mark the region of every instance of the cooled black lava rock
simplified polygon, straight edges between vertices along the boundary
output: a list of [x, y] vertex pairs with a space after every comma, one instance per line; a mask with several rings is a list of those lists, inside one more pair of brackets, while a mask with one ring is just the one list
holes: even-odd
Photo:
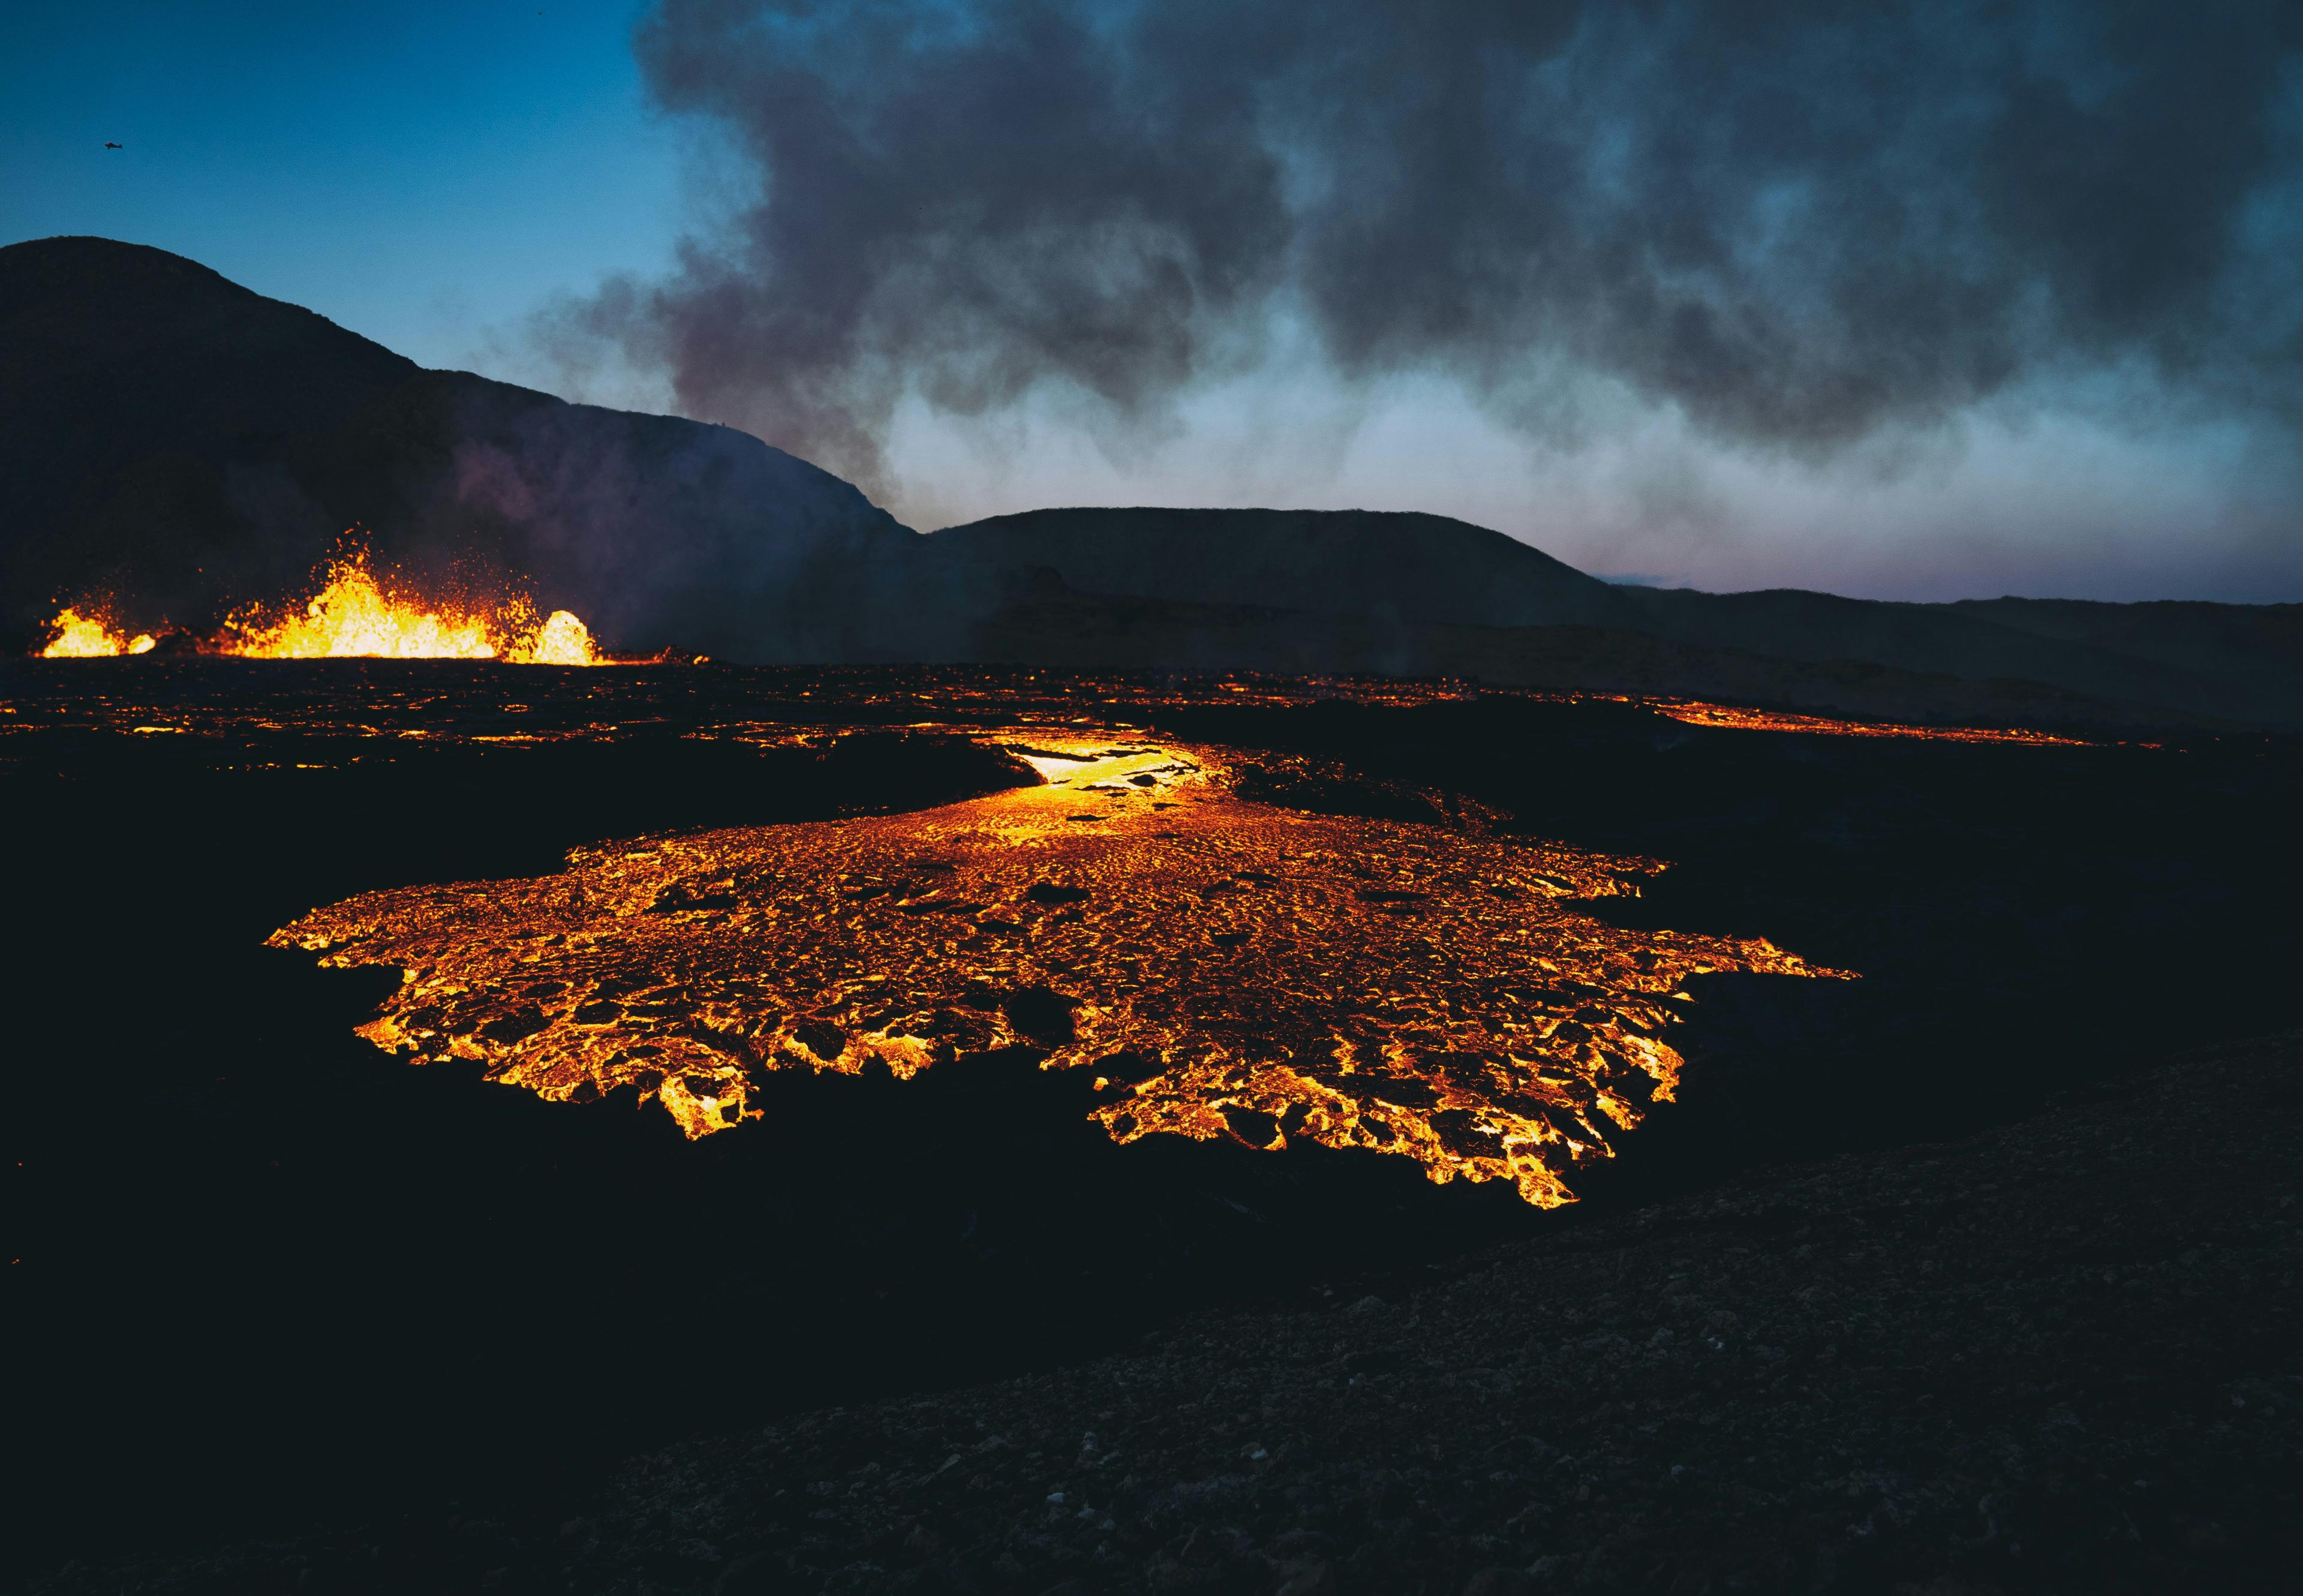
[[2292, 1153], [2303, 1133], [2303, 1034], [2217, 1051], [1986, 1136], [1772, 1173], [1393, 1279], [1388, 1300], [1344, 1285], [1271, 1307], [1195, 1317], [1120, 1355], [957, 1391], [806, 1414], [756, 1431], [641, 1457], [536, 1522], [457, 1518], [420, 1536], [366, 1529], [100, 1569], [80, 1565], [30, 1587], [46, 1593], [294, 1587], [704, 1592], [1209, 1592], [1492, 1596], [1525, 1592], [2287, 1592], [2303, 1545], [2292, 1505], [2303, 1485], [2303, 1196]]
[[1076, 1033], [1073, 1009], [1076, 1001], [1044, 986], [1029, 986], [1008, 993], [1001, 1006], [1014, 1031], [1027, 1041], [1043, 1047], [1054, 1047], [1072, 1040]]

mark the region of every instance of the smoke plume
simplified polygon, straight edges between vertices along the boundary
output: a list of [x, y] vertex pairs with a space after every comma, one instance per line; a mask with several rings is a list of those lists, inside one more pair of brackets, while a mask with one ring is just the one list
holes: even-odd
[[1089, 4], [1049, 0], [662, 0], [635, 38], [657, 105], [726, 136], [751, 176], [731, 215], [688, 238], [668, 278], [615, 281], [552, 318], [563, 350], [605, 348], [667, 380], [686, 413], [737, 426], [872, 486], [885, 479], [880, 440], [907, 397], [955, 415], [991, 415], [1038, 392], [1109, 427], [1158, 429], [1193, 387], [1256, 368], [1280, 326], [1305, 334], [1342, 382], [1438, 373], [1529, 434], [1570, 441], [1624, 408], [1671, 410], [1718, 443], [1809, 457], [2047, 388], [2293, 426], [2303, 414], [2303, 9], [2282, 0], [2149, 6], [2014, 3], [1885, 6], [1822, 0], [1587, 6], [1546, 0]]

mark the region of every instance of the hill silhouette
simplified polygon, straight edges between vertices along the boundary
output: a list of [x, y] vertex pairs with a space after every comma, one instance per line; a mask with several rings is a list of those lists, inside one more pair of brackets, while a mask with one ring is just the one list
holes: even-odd
[[63, 237], [0, 249], [0, 480], [9, 484], [9, 528], [0, 545], [0, 646], [26, 647], [56, 602], [106, 592], [131, 624], [211, 628], [232, 604], [294, 593], [349, 527], [364, 528], [377, 554], [406, 568], [514, 572], [533, 579], [543, 604], [574, 609], [627, 649], [679, 646], [763, 658], [835, 657], [859, 646], [841, 629], [863, 607], [836, 603], [842, 577], [910, 536], [846, 482], [730, 428], [580, 405], [465, 373], [429, 371], [303, 308], [259, 296], [192, 262], [155, 249], [97, 239]]
[[1015, 568], [1051, 570], [1069, 589], [1164, 601], [1358, 615], [1400, 622], [1507, 626], [1627, 623], [1632, 612], [1622, 591], [1505, 535], [1445, 517], [1411, 512], [1128, 508], [1041, 510], [982, 520], [936, 535], [945, 545], [966, 544], [967, 557]]
[[977, 657], [1025, 663], [1462, 676], [1568, 690], [1729, 697], [1859, 715], [2049, 720], [2070, 724], [2146, 725], [2168, 721], [2303, 724], [2303, 605], [2108, 604], [2010, 599], [1953, 604], [1885, 603], [1793, 589], [1726, 595], [1609, 586], [1506, 536], [1442, 517], [1416, 513], [1076, 508], [1013, 514], [946, 529], [925, 540], [934, 556], [957, 567], [977, 562], [1004, 572], [1009, 598], [969, 633]]
[[1609, 586], [1505, 535], [1433, 514], [1094, 507], [1039, 510], [916, 536], [831, 474], [730, 427], [581, 405], [467, 373], [428, 370], [306, 309], [265, 298], [167, 251], [96, 238], [58, 238], [0, 248], [0, 469], [9, 517], [0, 534], [0, 648], [30, 649], [57, 604], [104, 593], [131, 626], [210, 629], [235, 604], [294, 594], [348, 527], [361, 527], [380, 558], [417, 573], [515, 573], [544, 606], [572, 608], [619, 650], [690, 649], [753, 663], [985, 663], [1076, 667], [1467, 675], [1499, 684], [1738, 699], [1821, 713], [2130, 726], [2172, 722], [2303, 727], [2303, 605], [2121, 604], [2007, 599], [1936, 604], [1877, 603], [1795, 590], [1722, 595]]

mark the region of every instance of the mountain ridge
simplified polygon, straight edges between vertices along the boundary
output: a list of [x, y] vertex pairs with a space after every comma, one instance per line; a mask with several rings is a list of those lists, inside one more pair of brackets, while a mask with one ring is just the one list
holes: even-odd
[[[999, 564], [1054, 569], [1073, 590], [1166, 600], [1356, 614], [1409, 621], [1510, 625], [1619, 622], [1632, 613], [1616, 589], [1506, 534], [1444, 516], [1417, 511], [1198, 509], [1135, 506], [1048, 508], [985, 519], [927, 535], [928, 546]], [[1303, 578], [1316, 570], [1324, 593], [1307, 593]]]
[[1727, 595], [1607, 584], [1497, 530], [1425, 512], [1077, 507], [1030, 510], [918, 535], [839, 478], [747, 434], [713, 424], [582, 405], [469, 373], [431, 371], [332, 322], [156, 248], [65, 237], [0, 248], [0, 471], [10, 519], [0, 534], [0, 648], [31, 649], [56, 604], [102, 593], [133, 626], [213, 627], [234, 604], [291, 597], [355, 525], [381, 557], [418, 577], [489, 570], [531, 583], [540, 604], [574, 609], [617, 649], [682, 648], [756, 663], [932, 663], [1459, 676], [1513, 686], [1751, 697], [1810, 712], [1948, 719], [2004, 716], [2024, 704], [2070, 724], [2303, 727], [2303, 605], [2136, 604], [2004, 598], [1917, 605], [1782, 588]]
[[543, 605], [577, 609], [632, 650], [669, 646], [801, 660], [853, 646], [853, 617], [785, 602], [914, 536], [849, 484], [744, 433], [709, 424], [585, 406], [468, 373], [430, 371], [304, 308], [267, 299], [165, 250], [97, 239], [63, 237], [0, 248], [0, 468], [13, 518], [0, 542], [0, 647], [30, 648], [55, 604], [102, 593], [131, 625], [211, 629], [234, 604], [299, 592], [349, 528], [359, 528], [378, 555], [421, 577], [477, 570], [530, 579]]

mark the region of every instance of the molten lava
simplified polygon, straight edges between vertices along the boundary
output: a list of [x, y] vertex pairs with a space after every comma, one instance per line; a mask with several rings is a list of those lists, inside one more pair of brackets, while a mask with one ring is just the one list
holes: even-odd
[[1238, 798], [1213, 752], [1038, 728], [1002, 745], [1042, 773], [1044, 783], [912, 815], [738, 829], [577, 849], [554, 877], [376, 891], [306, 916], [270, 941], [324, 953], [326, 964], [400, 966], [405, 982], [360, 1034], [384, 1049], [482, 1062], [490, 1077], [557, 1100], [589, 1101], [627, 1084], [657, 1101], [696, 1138], [758, 1115], [750, 1100], [765, 1073], [797, 1068], [855, 1073], [876, 1060], [901, 1077], [991, 1048], [1029, 1047], [1050, 1068], [1092, 1070], [1103, 1100], [1093, 1116], [1119, 1143], [1161, 1132], [1278, 1149], [1298, 1138], [1412, 1157], [1434, 1181], [1506, 1179], [1538, 1206], [1573, 1201], [1565, 1176], [1674, 1092], [1682, 1060], [1666, 1040], [1693, 975], [1719, 970], [1831, 976], [1765, 942], [1618, 928], [1582, 910], [1590, 899], [1633, 894], [1660, 863], [1461, 834], [1435, 826], [1300, 813]]
[[516, 642], [505, 656], [514, 663], [568, 665], [594, 665], [603, 663], [588, 630], [578, 618], [566, 610], [554, 611], [523, 641]]
[[1653, 705], [1658, 712], [1685, 723], [1711, 728], [1801, 732], [1822, 735], [2037, 745], [2087, 746], [2084, 740], [2026, 730], [1849, 721], [1691, 701], [1658, 700]]
[[148, 633], [129, 637], [100, 609], [85, 615], [74, 607], [63, 608], [50, 624], [56, 636], [40, 651], [43, 658], [87, 658], [139, 654], [152, 650], [156, 640]]
[[560, 610], [538, 622], [532, 605], [519, 598], [486, 610], [455, 604], [434, 605], [386, 587], [371, 570], [364, 553], [342, 557], [330, 567], [325, 587], [299, 612], [269, 613], [259, 605], [236, 613], [226, 622], [219, 651], [248, 657], [283, 659], [346, 657], [502, 660], [516, 663], [590, 665], [603, 663], [585, 626], [574, 614]]

